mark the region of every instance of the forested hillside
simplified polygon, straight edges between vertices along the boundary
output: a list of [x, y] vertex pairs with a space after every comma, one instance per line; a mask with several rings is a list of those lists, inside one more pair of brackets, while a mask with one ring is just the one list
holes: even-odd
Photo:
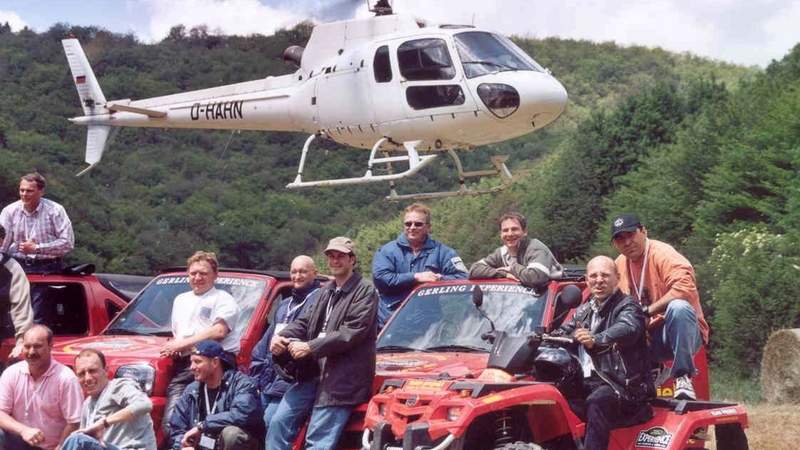
[[[791, 292], [800, 269], [797, 229], [800, 218], [800, 113], [800, 48], [762, 72], [661, 50], [557, 39], [516, 41], [563, 82], [571, 98], [566, 113], [549, 129], [465, 155], [469, 168], [486, 165], [491, 154], [509, 154], [516, 181], [508, 191], [492, 196], [434, 201], [434, 235], [457, 249], [468, 264], [498, 245], [494, 220], [507, 209], [518, 209], [530, 218], [530, 234], [546, 242], [563, 261], [580, 262], [597, 253], [613, 253], [608, 244], [608, 216], [621, 211], [637, 211], [654, 237], [674, 244], [691, 259], [699, 271], [704, 303], [714, 326], [715, 356], [746, 373], [755, 367], [759, 348], [770, 328], [799, 322], [800, 305]], [[59, 40], [72, 34], [81, 40], [107, 98], [140, 98], [289, 73], [279, 56], [285, 47], [306, 42], [311, 27], [306, 24], [268, 36], [233, 37], [213, 35], [205, 29], [176, 27], [164, 41], [146, 46], [130, 36], [112, 34], [96, 28], [57, 26], [42, 34], [0, 26], [0, 202], [15, 200], [18, 176], [35, 168], [49, 177], [48, 196], [67, 206], [78, 237], [72, 261], [94, 261], [102, 270], [146, 273], [181, 262], [195, 249], [218, 250], [225, 265], [255, 268], [285, 268], [294, 254], [318, 252], [321, 244], [334, 235], [347, 234], [357, 238], [362, 269], [368, 273], [372, 250], [399, 232], [398, 212], [404, 205], [385, 203], [386, 186], [289, 191], [282, 187], [293, 178], [304, 136], [285, 133], [122, 129], [98, 167], [81, 179], [74, 176], [82, 167], [85, 130], [65, 120], [81, 112]], [[307, 173], [319, 178], [363, 172], [365, 153], [331, 146], [316, 153]], [[444, 161], [399, 186], [405, 192], [453, 188]]]

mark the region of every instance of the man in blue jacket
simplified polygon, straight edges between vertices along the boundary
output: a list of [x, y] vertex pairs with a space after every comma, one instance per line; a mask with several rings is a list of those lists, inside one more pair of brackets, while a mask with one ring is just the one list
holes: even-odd
[[269, 347], [272, 337], [275, 333], [283, 330], [288, 324], [293, 322], [303, 311], [313, 309], [320, 292], [320, 283], [317, 279], [317, 270], [312, 257], [301, 255], [293, 259], [290, 268], [290, 277], [293, 285], [291, 297], [282, 300], [278, 306], [273, 322], [253, 350], [250, 368], [250, 375], [257, 381], [261, 394], [261, 399], [264, 410], [263, 420], [267, 428], [269, 423], [283, 396], [293, 381], [283, 377], [276, 371]]
[[467, 268], [455, 250], [429, 237], [431, 229], [431, 210], [426, 206], [416, 202], [405, 209], [403, 224], [404, 230], [397, 239], [382, 246], [375, 254], [373, 260], [373, 281], [380, 298], [378, 316], [378, 325], [380, 329], [417, 284], [442, 280], [465, 279], [468, 274]]
[[264, 433], [259, 396], [255, 382], [248, 376], [236, 370], [235, 363], [229, 354], [225, 352], [219, 342], [211, 340], [205, 340], [197, 343], [191, 354], [191, 370], [195, 379], [183, 392], [169, 421], [170, 431], [170, 447], [174, 450], [188, 449], [203, 450], [256, 450]]

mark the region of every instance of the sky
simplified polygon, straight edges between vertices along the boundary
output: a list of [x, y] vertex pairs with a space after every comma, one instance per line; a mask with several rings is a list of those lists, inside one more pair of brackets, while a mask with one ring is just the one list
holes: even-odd
[[[432, 23], [472, 24], [505, 34], [536, 38], [554, 37], [584, 39], [598, 42], [613, 41], [622, 45], [640, 45], [693, 54], [743, 65], [764, 67], [775, 59], [780, 59], [800, 41], [800, 0], [393, 0], [395, 13], [409, 14]], [[27, 27], [37, 31], [44, 31], [54, 24], [93, 25], [118, 33], [134, 33], [141, 42], [156, 42], [164, 38], [172, 26], [182, 24], [188, 28], [205, 24], [210, 31], [225, 34], [272, 34], [276, 29], [290, 27], [303, 20], [322, 22], [367, 16], [366, 0], [0, 0], [0, 23], [8, 22], [14, 31]]]

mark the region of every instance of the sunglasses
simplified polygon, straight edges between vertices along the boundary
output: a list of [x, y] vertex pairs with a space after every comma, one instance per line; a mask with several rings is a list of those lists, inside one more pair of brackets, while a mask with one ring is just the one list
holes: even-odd
[[408, 222], [404, 222], [404, 226], [407, 228], [411, 228], [413, 226], [412, 225], [417, 228], [420, 228], [427, 224], [423, 222], [406, 221]]

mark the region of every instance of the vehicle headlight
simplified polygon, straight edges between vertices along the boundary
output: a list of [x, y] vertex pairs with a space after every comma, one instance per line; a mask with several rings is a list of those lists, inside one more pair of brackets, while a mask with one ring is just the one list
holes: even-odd
[[483, 83], [478, 86], [477, 91], [479, 96], [483, 102], [492, 113], [499, 118], [506, 118], [515, 112], [520, 107], [520, 97], [518, 91], [513, 87], [509, 85], [496, 83]]
[[460, 417], [462, 409], [461, 407], [449, 407], [447, 410], [447, 420], [450, 421], [455, 421]]
[[124, 365], [119, 367], [115, 373], [115, 378], [128, 378], [136, 381], [144, 392], [149, 396], [152, 394], [155, 376], [155, 368], [146, 364], [131, 364], [129, 365]]

